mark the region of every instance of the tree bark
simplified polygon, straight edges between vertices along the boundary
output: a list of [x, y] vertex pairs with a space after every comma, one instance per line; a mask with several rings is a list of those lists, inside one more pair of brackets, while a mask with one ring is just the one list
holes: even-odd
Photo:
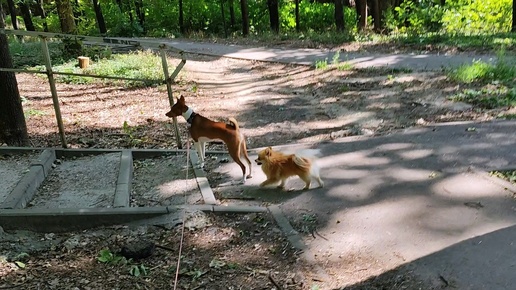
[[270, 24], [271, 30], [275, 33], [279, 33], [279, 5], [278, 0], [267, 0], [267, 3], [269, 12], [270, 20]]
[[356, 0], [356, 8], [358, 19], [358, 24], [357, 22], [358, 28], [359, 30], [363, 30], [366, 28], [367, 24], [367, 0]]
[[345, 27], [344, 16], [344, 11], [343, 13], [344, 5], [343, 0], [335, 0], [334, 3], [335, 9], [334, 13], [335, 21], [336, 28], [338, 32], [340, 32], [344, 31]]
[[55, 1], [56, 5], [58, 14], [60, 20], [61, 30], [63, 33], [70, 34], [75, 34], [76, 30], [76, 25], [74, 19], [73, 10], [70, 1], [64, 0], [57, 0]]
[[93, 5], [100, 34], [104, 36], [107, 32], [107, 30], [104, 17], [102, 12], [100, 4], [98, 1], [99, 0], [92, 0]]
[[146, 29], [145, 28], [145, 14], [143, 6], [143, 0], [136, 0], [135, 3], [135, 10], [140, 24], [145, 34]]
[[229, 6], [230, 20], [230, 25], [232, 29], [233, 30], [236, 24], [235, 15], [234, 4], [234, 0], [229, 0], [228, 2]]
[[40, 10], [41, 14], [41, 17], [43, 21], [44, 31], [47, 32], [49, 31], [46, 16], [46, 12], [43, 6], [43, 0], [38, 0], [38, 6]]
[[373, 19], [374, 28], [373, 28], [376, 32], [380, 32], [383, 28], [383, 22], [381, 17], [382, 13], [381, 14], [379, 0], [371, 0], [372, 7], [371, 7]]
[[35, 31], [35, 28], [32, 19], [30, 8], [27, 2], [28, 1], [21, 1], [20, 3], [19, 1], [19, 6], [22, 16], [24, 20], [25, 26], [27, 31]]
[[13, 0], [7, 0], [8, 7], [10, 16], [11, 16], [11, 20], [13, 27], [14, 30], [18, 30], [19, 29], [18, 24], [16, 10], [16, 8]]
[[[0, 101], [0, 140], [10, 146], [28, 146], [29, 142], [26, 124], [16, 78], [14, 72], [6, 72], [0, 71]], [[4, 34], [0, 34], [0, 67], [5, 68], [13, 68], [12, 61], [9, 51], [7, 36]], [[3, 17], [3, 10], [0, 4], [0, 28], [5, 28], [5, 21]]]
[[183, 4], [183, 0], [179, 0], [179, 25], [181, 34], [184, 35], [186, 34], [186, 30], [184, 24], [184, 13]]
[[223, 28], [225, 37], [227, 38], [228, 36], [227, 28], [226, 26], [225, 15], [224, 4], [224, 0], [220, 0], [221, 15], [222, 19]]
[[247, 0], [240, 0], [241, 7], [242, 21], [242, 33], [244, 37], [247, 37], [249, 34], [249, 16], [248, 9]]

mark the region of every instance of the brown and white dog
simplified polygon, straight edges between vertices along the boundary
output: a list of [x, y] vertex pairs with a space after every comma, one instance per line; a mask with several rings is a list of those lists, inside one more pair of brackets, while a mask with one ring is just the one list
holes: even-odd
[[294, 154], [286, 154], [274, 150], [270, 147], [267, 148], [262, 150], [258, 153], [258, 157], [255, 161], [260, 166], [267, 177], [265, 181], [260, 184], [261, 187], [280, 183], [277, 187], [283, 189], [284, 189], [286, 181], [289, 177], [297, 175], [305, 182], [304, 190], [309, 189], [312, 177], [316, 179], [320, 187], [325, 186], [319, 175], [319, 168], [314, 162], [318, 154], [319, 156], [319, 150], [311, 149], [300, 150]]
[[[194, 142], [194, 146], [199, 156], [199, 166], [204, 168], [205, 150], [205, 143], [209, 141], [220, 140], [226, 144], [229, 153], [232, 158], [241, 168], [243, 175], [242, 183], [245, 183], [246, 178], [252, 178], [252, 164], [248, 156], [245, 139], [239, 128], [237, 121], [233, 118], [229, 118], [230, 124], [223, 122], [214, 122], [196, 113], [186, 105], [184, 97], [180, 96], [176, 103], [172, 107], [170, 111], [166, 113], [166, 116], [173, 117], [183, 116], [189, 125], [189, 132]], [[246, 168], [240, 159], [241, 155], [245, 158], [249, 167], [249, 173], [246, 177]]]

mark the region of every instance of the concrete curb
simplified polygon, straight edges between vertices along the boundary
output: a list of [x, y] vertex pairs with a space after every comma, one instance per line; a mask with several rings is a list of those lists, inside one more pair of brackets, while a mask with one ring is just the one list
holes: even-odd
[[207, 177], [202, 169], [197, 168], [197, 166], [199, 159], [195, 150], [190, 150], [190, 159], [196, 179], [198, 185], [205, 204], [209, 204], [214, 205], [218, 203], [210, 186]]
[[128, 207], [129, 205], [131, 190], [132, 181], [133, 173], [133, 158], [132, 154], [130, 150], [123, 150], [120, 159], [119, 170], [113, 203], [113, 207], [117, 208], [120, 207]]
[[15, 187], [6, 198], [2, 204], [0, 204], [0, 208], [7, 209], [25, 208], [32, 199], [38, 188], [45, 179], [52, 167], [53, 162], [56, 160], [56, 155], [54, 150], [46, 149], [40, 155], [38, 159], [31, 163], [29, 172], [25, 174]]
[[28, 230], [38, 232], [62, 232], [74, 230], [82, 230], [96, 227], [130, 223], [135, 221], [153, 218], [161, 215], [180, 212], [181, 210], [192, 211], [198, 211], [218, 213], [240, 213], [267, 212], [267, 207], [248, 206], [238, 206], [189, 205], [185, 206], [151, 207], [132, 207], [110, 208], [73, 208], [51, 209], [5, 209], [0, 212], [0, 226], [5, 230]]
[[293, 228], [281, 209], [278, 205], [273, 205], [268, 207], [269, 211], [272, 215], [277, 224], [285, 235], [290, 244], [296, 249], [302, 252], [301, 256], [306, 262], [310, 264], [315, 271], [315, 273], [318, 277], [318, 279], [324, 282], [328, 282], [332, 280], [331, 279], [327, 272], [321, 267], [319, 265], [315, 259], [315, 255], [307, 248], [302, 239], [299, 233]]

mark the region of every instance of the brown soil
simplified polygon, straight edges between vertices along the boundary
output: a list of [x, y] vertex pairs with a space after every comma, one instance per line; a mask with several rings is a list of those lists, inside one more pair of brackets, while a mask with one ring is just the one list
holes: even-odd
[[[173, 88], [175, 96], [184, 95], [188, 103], [199, 113], [213, 119], [224, 120], [231, 116], [236, 118], [247, 138], [249, 148], [298, 142], [318, 142], [356, 134], [386, 134], [394, 130], [431, 123], [464, 120], [489, 120], [501, 114], [514, 113], [508, 109], [487, 110], [449, 101], [448, 97], [462, 91], [463, 87], [439, 73], [409, 73], [385, 70], [339, 70], [335, 68], [316, 70], [311, 67], [227, 59], [204, 58], [195, 61], [189, 60]], [[121, 227], [74, 233], [47, 235], [30, 234], [25, 238], [18, 233], [11, 241], [5, 233], [0, 245], [7, 261], [0, 262], [0, 287], [27, 289], [170, 289], [174, 280], [180, 240], [180, 226], [169, 229], [149, 227], [136, 230]], [[185, 231], [185, 235], [178, 289], [324, 289], [324, 282], [318, 281], [313, 268], [302, 261], [268, 215], [248, 214], [244, 215], [207, 216], [209, 225]], [[172, 122], [164, 116], [170, 107], [165, 86], [134, 89], [112, 84], [79, 85], [57, 84], [68, 147], [80, 148], [177, 148]], [[24, 105], [31, 142], [34, 147], [61, 146], [52, 101], [46, 80], [37, 76], [18, 74], [17, 78]], [[107, 248], [116, 253], [125, 242], [144, 238], [168, 249], [157, 248], [152, 257], [126, 264], [101, 263], [97, 260], [100, 250]], [[410, 289], [419, 285], [406, 276], [400, 277], [395, 273], [381, 281], [373, 279], [355, 289]], [[128, 272], [132, 265], [144, 265], [147, 274], [136, 277]], [[45, 243], [40, 249], [20, 247], [19, 241]], [[179, 123], [183, 148], [187, 137], [185, 122], [181, 117]], [[304, 230], [310, 224], [294, 224], [302, 234], [310, 234]], [[74, 247], [66, 247], [75, 236], [79, 240]], [[25, 267], [16, 266], [15, 261], [24, 261]], [[219, 145], [213, 145], [210, 149], [225, 149]], [[29, 257], [15, 256], [25, 252]]]

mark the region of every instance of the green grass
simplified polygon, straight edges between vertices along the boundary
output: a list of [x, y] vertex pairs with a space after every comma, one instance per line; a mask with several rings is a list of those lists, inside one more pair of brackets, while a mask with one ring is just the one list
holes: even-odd
[[[13, 60], [13, 64], [15, 68], [23, 68], [32, 67], [45, 64], [44, 63], [42, 52], [42, 45], [39, 40], [35, 41], [29, 39], [23, 43], [17, 41], [13, 41], [9, 42], [9, 49]], [[59, 42], [48, 42], [48, 46], [51, 60], [53, 64], [62, 64], [64, 61], [62, 52], [60, 46]]]
[[516, 184], [516, 170], [508, 170], [504, 171], [494, 171], [490, 172], [490, 174], [497, 177], [508, 181]]
[[96, 62], [93, 62], [87, 69], [80, 69], [77, 65], [77, 61], [73, 60], [54, 67], [54, 71], [59, 72], [88, 74], [95, 75], [131, 78], [147, 80], [148, 81], [121, 81], [109, 79], [103, 79], [79, 76], [57, 75], [56, 81], [74, 84], [84, 84], [100, 82], [107, 83], [125, 84], [129, 87], [137, 87], [146, 86], [162, 82], [163, 74], [161, 59], [150, 51], [138, 51], [138, 52], [126, 54], [114, 54], [110, 58], [100, 59]]
[[507, 58], [504, 51], [498, 53], [498, 61], [494, 64], [488, 63], [478, 60], [470, 64], [463, 65], [456, 69], [448, 72], [449, 77], [454, 80], [461, 83], [480, 83], [484, 86], [479, 89], [465, 89], [460, 93], [450, 98], [452, 100], [466, 102], [472, 104], [481, 108], [490, 109], [516, 106], [516, 88], [514, 88], [516, 77], [516, 68], [514, 65], [515, 61], [511, 58]]

